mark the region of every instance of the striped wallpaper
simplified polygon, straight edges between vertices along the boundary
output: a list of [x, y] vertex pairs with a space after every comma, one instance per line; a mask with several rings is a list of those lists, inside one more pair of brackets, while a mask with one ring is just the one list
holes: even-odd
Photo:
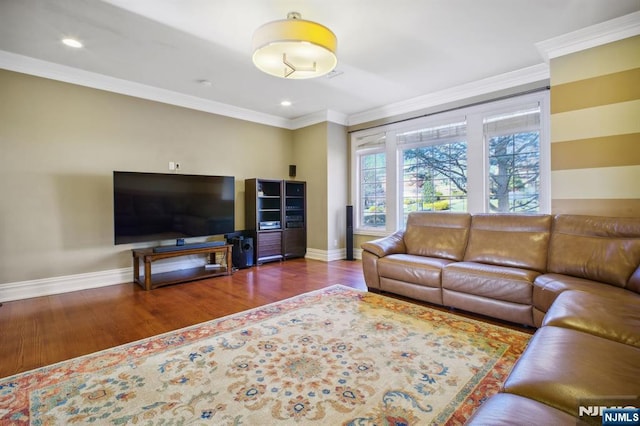
[[553, 59], [550, 64], [551, 76], [551, 178], [552, 212], [617, 216], [640, 216], [640, 35]]

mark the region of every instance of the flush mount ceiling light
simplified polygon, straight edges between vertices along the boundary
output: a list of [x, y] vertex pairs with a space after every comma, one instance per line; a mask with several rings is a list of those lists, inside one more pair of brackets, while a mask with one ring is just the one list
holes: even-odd
[[326, 74], [333, 70], [337, 63], [336, 51], [337, 41], [335, 34], [325, 26], [314, 22], [301, 19], [301, 15], [296, 12], [289, 12], [287, 19], [270, 22], [257, 29], [253, 36], [253, 62], [262, 71], [273, 76], [290, 79], [305, 79], [318, 77]]

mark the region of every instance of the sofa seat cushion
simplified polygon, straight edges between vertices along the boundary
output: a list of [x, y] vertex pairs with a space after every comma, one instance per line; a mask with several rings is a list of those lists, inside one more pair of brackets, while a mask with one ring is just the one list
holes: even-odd
[[522, 325], [533, 326], [533, 314], [531, 305], [504, 301], [489, 297], [480, 296], [446, 289], [442, 288], [442, 304], [449, 307], [475, 313], [502, 320], [511, 322]]
[[393, 254], [379, 259], [377, 263], [378, 269], [378, 273], [381, 278], [387, 278], [399, 281], [426, 286], [440, 288], [441, 286], [441, 276], [442, 268], [454, 261], [445, 259], [406, 254]]
[[524, 269], [471, 262], [459, 262], [447, 265], [444, 269], [442, 279], [442, 287], [449, 290], [515, 303], [532, 305], [532, 283], [539, 272]]
[[547, 326], [538, 330], [531, 339], [526, 350], [517, 362], [503, 386], [504, 392], [510, 393], [533, 399], [561, 410], [578, 418], [581, 401], [600, 398], [606, 395], [640, 395], [640, 383], [637, 379], [640, 375], [640, 348], [601, 338], [593, 335], [559, 327]]
[[511, 426], [515, 424], [525, 426], [553, 425], [558, 426], [575, 426], [577, 419], [569, 414], [534, 400], [516, 395], [505, 393], [500, 393], [493, 396], [483, 403], [473, 414], [466, 424], [468, 426], [472, 425], [483, 426], [489, 425], [494, 426]]
[[603, 296], [574, 290], [570, 290], [562, 293], [558, 296], [544, 318], [542, 326], [554, 326], [573, 329], [638, 347], [640, 348], [640, 297], [630, 293], [627, 297]]
[[601, 296], [614, 295], [624, 297], [635, 294], [625, 289], [582, 278], [559, 274], [551, 273], [537, 276], [534, 282], [533, 295], [533, 304], [536, 309], [546, 313], [560, 293], [569, 290], [579, 290]]

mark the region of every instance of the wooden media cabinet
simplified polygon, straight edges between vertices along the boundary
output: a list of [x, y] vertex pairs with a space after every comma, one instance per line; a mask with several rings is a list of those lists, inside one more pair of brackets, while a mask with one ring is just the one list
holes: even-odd
[[[201, 279], [225, 275], [231, 275], [233, 266], [232, 263], [232, 245], [226, 244], [217, 246], [193, 248], [185, 248], [169, 251], [155, 252], [153, 248], [135, 249], [132, 250], [133, 260], [133, 278], [134, 282], [140, 285], [146, 290], [150, 290], [158, 287]], [[220, 253], [224, 261], [220, 263], [220, 267], [214, 268], [208, 268], [204, 266], [160, 273], [152, 273], [152, 263], [158, 260], [190, 255], [194, 255], [203, 254], [207, 255], [209, 263], [216, 263], [216, 254]], [[140, 263], [141, 259], [144, 264], [144, 274], [140, 275]]]

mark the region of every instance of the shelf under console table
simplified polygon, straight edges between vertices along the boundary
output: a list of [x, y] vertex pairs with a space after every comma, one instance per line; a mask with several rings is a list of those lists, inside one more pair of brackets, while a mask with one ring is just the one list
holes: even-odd
[[[150, 290], [158, 287], [201, 279], [225, 275], [231, 275], [233, 267], [232, 262], [232, 245], [226, 244], [216, 246], [192, 248], [184, 248], [168, 251], [155, 252], [153, 248], [135, 249], [132, 250], [133, 262], [133, 278], [134, 282], [140, 285], [146, 290]], [[210, 263], [216, 263], [216, 253], [221, 253], [224, 260], [219, 267], [213, 268], [208, 268], [204, 266], [154, 274], [152, 272], [152, 262], [159, 260], [189, 255], [206, 254]], [[144, 264], [144, 274], [140, 275], [140, 263], [141, 259]]]

